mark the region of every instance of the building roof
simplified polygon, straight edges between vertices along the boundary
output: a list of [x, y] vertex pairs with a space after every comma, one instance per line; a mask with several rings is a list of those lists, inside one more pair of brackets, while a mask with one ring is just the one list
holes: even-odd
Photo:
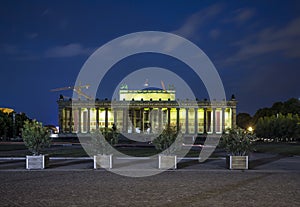
[[9, 108], [0, 108], [0, 112], [1, 111], [5, 113], [10, 113], [14, 111], [13, 109]]
[[143, 90], [163, 90], [163, 89], [156, 87], [149, 87], [142, 89]]

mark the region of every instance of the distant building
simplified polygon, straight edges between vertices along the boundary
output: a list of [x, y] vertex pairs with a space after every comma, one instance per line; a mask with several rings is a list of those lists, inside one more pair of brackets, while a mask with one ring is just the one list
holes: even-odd
[[115, 127], [123, 133], [155, 133], [164, 128], [167, 124], [175, 126], [185, 134], [221, 134], [227, 128], [235, 127], [236, 123], [236, 101], [234, 97], [228, 101], [213, 101], [201, 100], [193, 101], [185, 100], [180, 102], [176, 101], [175, 90], [163, 90], [158, 88], [150, 87], [140, 90], [129, 90], [123, 87], [119, 91], [119, 100], [77, 100], [65, 99], [62, 97], [57, 101], [59, 110], [59, 123], [60, 133], [88, 133], [96, 129], [108, 127], [109, 128]]
[[5, 113], [10, 113], [14, 111], [13, 109], [7, 108], [0, 108], [0, 112], [1, 111]]

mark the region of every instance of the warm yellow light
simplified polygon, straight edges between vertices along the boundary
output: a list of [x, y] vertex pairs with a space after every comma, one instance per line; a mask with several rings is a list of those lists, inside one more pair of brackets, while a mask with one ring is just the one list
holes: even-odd
[[253, 130], [253, 129], [250, 125], [250, 128], [249, 126], [247, 130], [250, 132], [254, 131]]
[[4, 113], [10, 113], [14, 111], [13, 109], [7, 108], [0, 108], [0, 112], [1, 111]]

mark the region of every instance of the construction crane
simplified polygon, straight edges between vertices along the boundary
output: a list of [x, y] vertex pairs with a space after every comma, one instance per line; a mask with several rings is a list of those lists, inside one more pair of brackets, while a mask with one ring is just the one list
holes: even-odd
[[149, 85], [148, 79], [146, 79], [144, 85], [144, 87], [148, 87]]
[[166, 88], [164, 83], [161, 79], [161, 85], [163, 90], [166, 91]]
[[87, 100], [91, 100], [92, 98], [83, 92], [82, 89], [87, 89], [91, 86], [89, 84], [83, 85], [79, 84], [81, 85], [75, 86], [71, 86], [58, 88], [50, 90], [52, 92], [63, 91], [68, 90], [72, 90], [77, 93], [79, 97], [81, 96], [86, 98]]

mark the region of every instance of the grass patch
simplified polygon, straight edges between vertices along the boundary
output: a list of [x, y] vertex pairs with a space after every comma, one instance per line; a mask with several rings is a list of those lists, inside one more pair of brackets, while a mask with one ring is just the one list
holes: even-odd
[[[47, 148], [42, 150], [42, 154], [47, 154], [54, 157], [81, 157], [88, 156], [84, 150], [81, 146], [72, 146], [68, 147], [58, 146], [53, 146], [49, 148]], [[31, 155], [31, 153], [24, 144], [0, 144], [0, 156], [3, 157], [23, 157], [27, 155]]]
[[[47, 154], [53, 157], [85, 157], [89, 156], [82, 147], [81, 145], [74, 145], [70, 146], [53, 146], [42, 151], [42, 154]], [[31, 153], [26, 147], [24, 144], [0, 144], [0, 156], [3, 157], [23, 157], [27, 155], [30, 155]], [[129, 156], [142, 157], [147, 157], [159, 154], [160, 152], [153, 147], [119, 147], [115, 148], [120, 152]], [[187, 157], [199, 157], [200, 152], [200, 148], [199, 150], [190, 150], [186, 156]], [[211, 156], [215, 157], [213, 153]]]
[[21, 150], [25, 150], [28, 148], [23, 144], [0, 144], [0, 151], [8, 151]]
[[255, 143], [254, 146], [254, 148], [256, 152], [267, 153], [274, 153], [282, 155], [290, 156], [295, 155], [300, 155], [300, 145], [299, 143], [295, 144], [297, 143]]
[[61, 148], [53, 150], [46, 150], [45, 153], [52, 157], [87, 157], [89, 156], [82, 147], [75, 148], [71, 147], [63, 147], [65, 148]]
[[[125, 148], [117, 148], [117, 150], [129, 156], [142, 157], [146, 157], [160, 154], [160, 151], [156, 150], [153, 146], [153, 148], [134, 148], [127, 147]], [[199, 157], [200, 151], [202, 150], [198, 149], [200, 150], [191, 150], [184, 156], [187, 157]], [[213, 153], [210, 157], [219, 157]], [[179, 157], [181, 157], [180, 155]]]
[[121, 147], [116, 149], [117, 150], [120, 152], [129, 156], [141, 157], [152, 156], [157, 154], [158, 152], [154, 147], [152, 148], [133, 148], [127, 147], [125, 148]]

